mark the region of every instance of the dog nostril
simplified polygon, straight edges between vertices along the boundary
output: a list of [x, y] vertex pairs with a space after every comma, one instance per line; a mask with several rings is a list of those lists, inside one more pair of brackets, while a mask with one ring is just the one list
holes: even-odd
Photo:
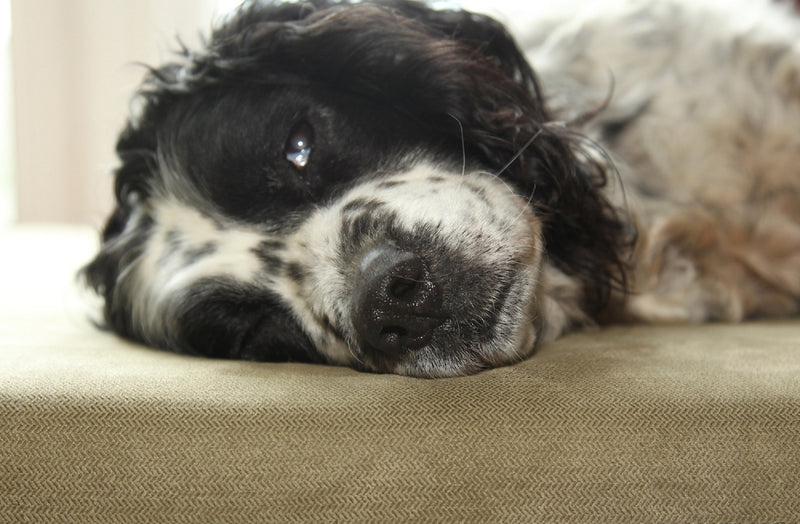
[[399, 250], [391, 246], [382, 246], [372, 250], [363, 257], [359, 282], [356, 286], [354, 297], [354, 322], [361, 344], [387, 354], [397, 354], [421, 348], [430, 342], [434, 329], [444, 322], [441, 293], [438, 284], [432, 280], [422, 260], [413, 253]]
[[391, 296], [401, 300], [407, 300], [412, 298], [419, 286], [417, 281], [410, 278], [396, 278], [391, 284], [389, 288], [389, 293]]
[[380, 329], [380, 347], [385, 348], [400, 348], [402, 339], [408, 335], [408, 331], [402, 327], [394, 326], [385, 327]]

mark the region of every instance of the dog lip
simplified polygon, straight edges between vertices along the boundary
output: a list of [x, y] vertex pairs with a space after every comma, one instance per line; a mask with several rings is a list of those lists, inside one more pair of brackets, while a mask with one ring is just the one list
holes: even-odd
[[[437, 334], [442, 337], [449, 337], [453, 330], [458, 330], [459, 325], [473, 326], [472, 338], [476, 339], [490, 332], [495, 329], [502, 313], [510, 298], [511, 293], [517, 283], [513, 279], [499, 287], [496, 292], [496, 298], [491, 304], [486, 315], [471, 319], [468, 314], [460, 318], [452, 314], [444, 314], [431, 319], [439, 323], [432, 330], [430, 339], [425, 346], [430, 346], [430, 341], [435, 339]], [[433, 349], [446, 350], [446, 345], [448, 338], [444, 338], [444, 343], [434, 344]]]
[[[385, 340], [384, 346], [397, 344], [396, 340], [402, 337], [406, 337], [405, 344], [406, 350], [412, 352], [419, 348], [428, 346], [431, 342], [435, 335], [435, 331], [446, 322], [448, 317], [444, 316], [415, 316], [404, 319], [404, 325], [414, 325], [413, 331], [421, 334], [415, 337], [408, 337], [406, 328], [400, 328], [388, 327], [381, 330], [380, 335], [381, 339]], [[376, 351], [386, 352], [377, 346]]]
[[482, 320], [482, 323], [490, 329], [494, 329], [498, 322], [499, 318], [510, 298], [511, 291], [515, 286], [517, 280], [513, 279], [498, 288], [496, 292], [496, 298], [491, 304], [486, 315]]
[[[436, 313], [422, 311], [418, 314], [387, 314], [383, 316], [387, 323], [377, 334], [380, 344], [373, 344], [366, 341], [363, 342], [365, 349], [391, 355], [396, 355], [397, 351], [389, 351], [384, 348], [397, 346], [400, 338], [404, 339], [404, 350], [400, 354], [412, 353], [420, 349], [431, 346], [441, 328], [450, 321], [452, 316], [444, 311]], [[412, 333], [418, 333], [415, 337]]]

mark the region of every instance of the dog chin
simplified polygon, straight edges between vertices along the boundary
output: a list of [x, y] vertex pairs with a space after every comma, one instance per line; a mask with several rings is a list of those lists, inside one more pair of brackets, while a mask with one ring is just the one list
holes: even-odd
[[442, 378], [469, 375], [488, 369], [509, 365], [522, 361], [533, 353], [538, 338], [538, 334], [533, 319], [536, 301], [529, 282], [518, 281], [511, 292], [515, 294], [511, 305], [507, 303], [503, 306], [510, 311], [497, 323], [494, 336], [489, 340], [473, 345], [467, 344], [459, 346], [453, 344], [453, 337], [444, 330], [441, 342], [410, 354], [393, 363], [385, 362], [369, 371], [389, 369], [392, 373], [425, 378]]

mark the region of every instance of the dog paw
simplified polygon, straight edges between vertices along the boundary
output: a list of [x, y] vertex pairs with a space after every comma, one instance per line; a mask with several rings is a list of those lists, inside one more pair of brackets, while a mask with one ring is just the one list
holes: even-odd
[[699, 322], [714, 321], [737, 322], [748, 318], [786, 316], [800, 313], [800, 227], [784, 214], [772, 216], [762, 214], [752, 220], [736, 220], [729, 216], [714, 215], [701, 210], [670, 217], [651, 228], [638, 249], [637, 264], [632, 276], [633, 288], [624, 303], [624, 315], [627, 319], [651, 322]]

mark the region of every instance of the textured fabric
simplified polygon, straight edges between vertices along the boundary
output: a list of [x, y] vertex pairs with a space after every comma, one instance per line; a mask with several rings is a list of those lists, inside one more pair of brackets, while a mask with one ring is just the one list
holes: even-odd
[[358, 373], [347, 369], [293, 364], [261, 364], [192, 358], [164, 353], [122, 342], [91, 327], [71, 292], [73, 270], [90, 256], [94, 243], [88, 231], [27, 229], [2, 234], [0, 270], [0, 522], [262, 522], [321, 521], [720, 522], [797, 522], [800, 515], [800, 321], [769, 322], [732, 326], [611, 328], [578, 334], [549, 345], [521, 364], [460, 379], [426, 380]]

